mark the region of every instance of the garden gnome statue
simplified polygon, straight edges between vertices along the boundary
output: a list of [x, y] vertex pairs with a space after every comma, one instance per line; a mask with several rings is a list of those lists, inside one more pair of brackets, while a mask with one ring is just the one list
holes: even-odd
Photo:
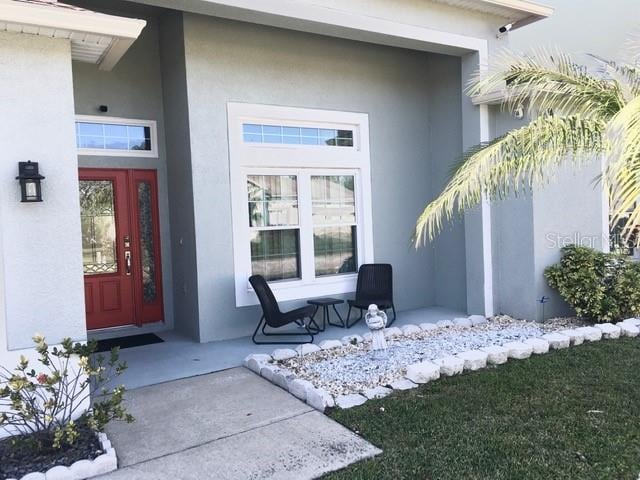
[[375, 358], [386, 358], [387, 354], [387, 345], [383, 330], [387, 323], [387, 316], [385, 312], [378, 309], [377, 305], [373, 304], [368, 306], [368, 311], [365, 317], [366, 323], [372, 334], [372, 350]]

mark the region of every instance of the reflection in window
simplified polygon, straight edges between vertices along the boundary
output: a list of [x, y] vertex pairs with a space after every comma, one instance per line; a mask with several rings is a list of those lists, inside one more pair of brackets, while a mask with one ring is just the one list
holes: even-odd
[[251, 253], [252, 273], [264, 276], [267, 281], [273, 281], [300, 278], [300, 260], [299, 233], [298, 229], [288, 229], [286, 230], [269, 230], [252, 232], [251, 247]]
[[82, 232], [83, 262], [84, 274], [89, 275], [116, 273], [118, 269], [116, 251], [116, 234], [113, 183], [107, 180], [80, 180], [80, 187], [81, 226]]
[[298, 224], [298, 205], [297, 182], [296, 176], [256, 175], [249, 175], [248, 180], [250, 227], [262, 227], [292, 225]]
[[152, 190], [151, 185], [148, 181], [143, 181], [138, 184], [138, 197], [140, 240], [141, 261], [142, 267], [143, 297], [144, 303], [149, 304], [154, 302], [157, 298], [156, 271], [155, 270], [155, 253], [153, 239], [153, 229]]
[[311, 176], [312, 202], [312, 212], [314, 228], [314, 245], [315, 267], [316, 277], [323, 276], [357, 272], [357, 236], [354, 179], [352, 175]]
[[354, 147], [353, 130], [329, 129], [257, 124], [243, 124], [243, 139], [247, 143], [285, 144], [292, 145], [322, 145], [346, 147]]
[[151, 138], [151, 127], [142, 125], [115, 124], [86, 122], [80, 121], [76, 123], [76, 132], [77, 148], [82, 149], [113, 150], [134, 151], [152, 151]]
[[269, 281], [300, 278], [300, 257], [298, 217], [298, 196], [297, 177], [293, 175], [249, 175], [247, 179], [249, 219], [249, 224], [251, 228], [251, 253], [252, 273], [262, 275]]

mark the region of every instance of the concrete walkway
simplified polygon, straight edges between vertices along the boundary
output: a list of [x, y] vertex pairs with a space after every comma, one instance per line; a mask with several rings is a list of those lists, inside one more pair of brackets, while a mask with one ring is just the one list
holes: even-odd
[[380, 453], [378, 449], [353, 433], [294, 397], [244, 368], [234, 369], [165, 383], [129, 391], [126, 395], [128, 408], [136, 418], [135, 424], [114, 423], [108, 427], [107, 433], [117, 452], [120, 470], [99, 478], [132, 480], [143, 479], [220, 479], [311, 479]]

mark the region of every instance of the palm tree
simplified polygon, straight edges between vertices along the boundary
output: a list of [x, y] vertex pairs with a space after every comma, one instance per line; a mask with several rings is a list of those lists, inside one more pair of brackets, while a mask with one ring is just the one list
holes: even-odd
[[472, 80], [467, 92], [471, 96], [487, 94], [500, 90], [504, 91], [503, 107], [511, 112], [524, 108], [534, 119], [528, 124], [468, 151], [439, 196], [429, 203], [417, 221], [414, 239], [416, 246], [435, 237], [446, 222], [456, 214], [478, 204], [484, 196], [489, 199], [499, 199], [511, 194], [530, 191], [545, 184], [561, 164], [570, 163], [578, 167], [598, 156], [604, 156], [605, 169], [599, 179], [610, 200], [611, 222], [618, 225], [623, 218], [627, 224], [622, 233], [628, 239], [635, 238], [633, 225], [640, 225], [640, 154], [640, 69], [636, 59], [626, 63], [618, 63], [591, 56], [598, 66], [594, 71], [576, 63], [569, 55], [553, 51], [541, 50], [525, 56], [505, 52], [497, 68]]

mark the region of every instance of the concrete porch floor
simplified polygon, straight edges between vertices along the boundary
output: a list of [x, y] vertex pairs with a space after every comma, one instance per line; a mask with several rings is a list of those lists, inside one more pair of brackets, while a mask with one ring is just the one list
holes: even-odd
[[[172, 331], [157, 334], [165, 341], [161, 343], [124, 349], [120, 353], [120, 358], [128, 363], [128, 369], [116, 380], [118, 384], [123, 384], [129, 389], [215, 372], [239, 366], [244, 358], [251, 353], [269, 353], [280, 346], [276, 345], [254, 345], [250, 337], [206, 343], [197, 343]], [[416, 324], [428, 322], [434, 323], [438, 321], [466, 315], [465, 313], [441, 307], [430, 307], [415, 310], [400, 312], [394, 326], [400, 326], [412, 323]], [[327, 339], [337, 339], [350, 334], [362, 334], [368, 331], [363, 320], [349, 329], [330, 326], [322, 333], [315, 336], [314, 343]], [[335, 314], [331, 310], [331, 319], [335, 319]]]

